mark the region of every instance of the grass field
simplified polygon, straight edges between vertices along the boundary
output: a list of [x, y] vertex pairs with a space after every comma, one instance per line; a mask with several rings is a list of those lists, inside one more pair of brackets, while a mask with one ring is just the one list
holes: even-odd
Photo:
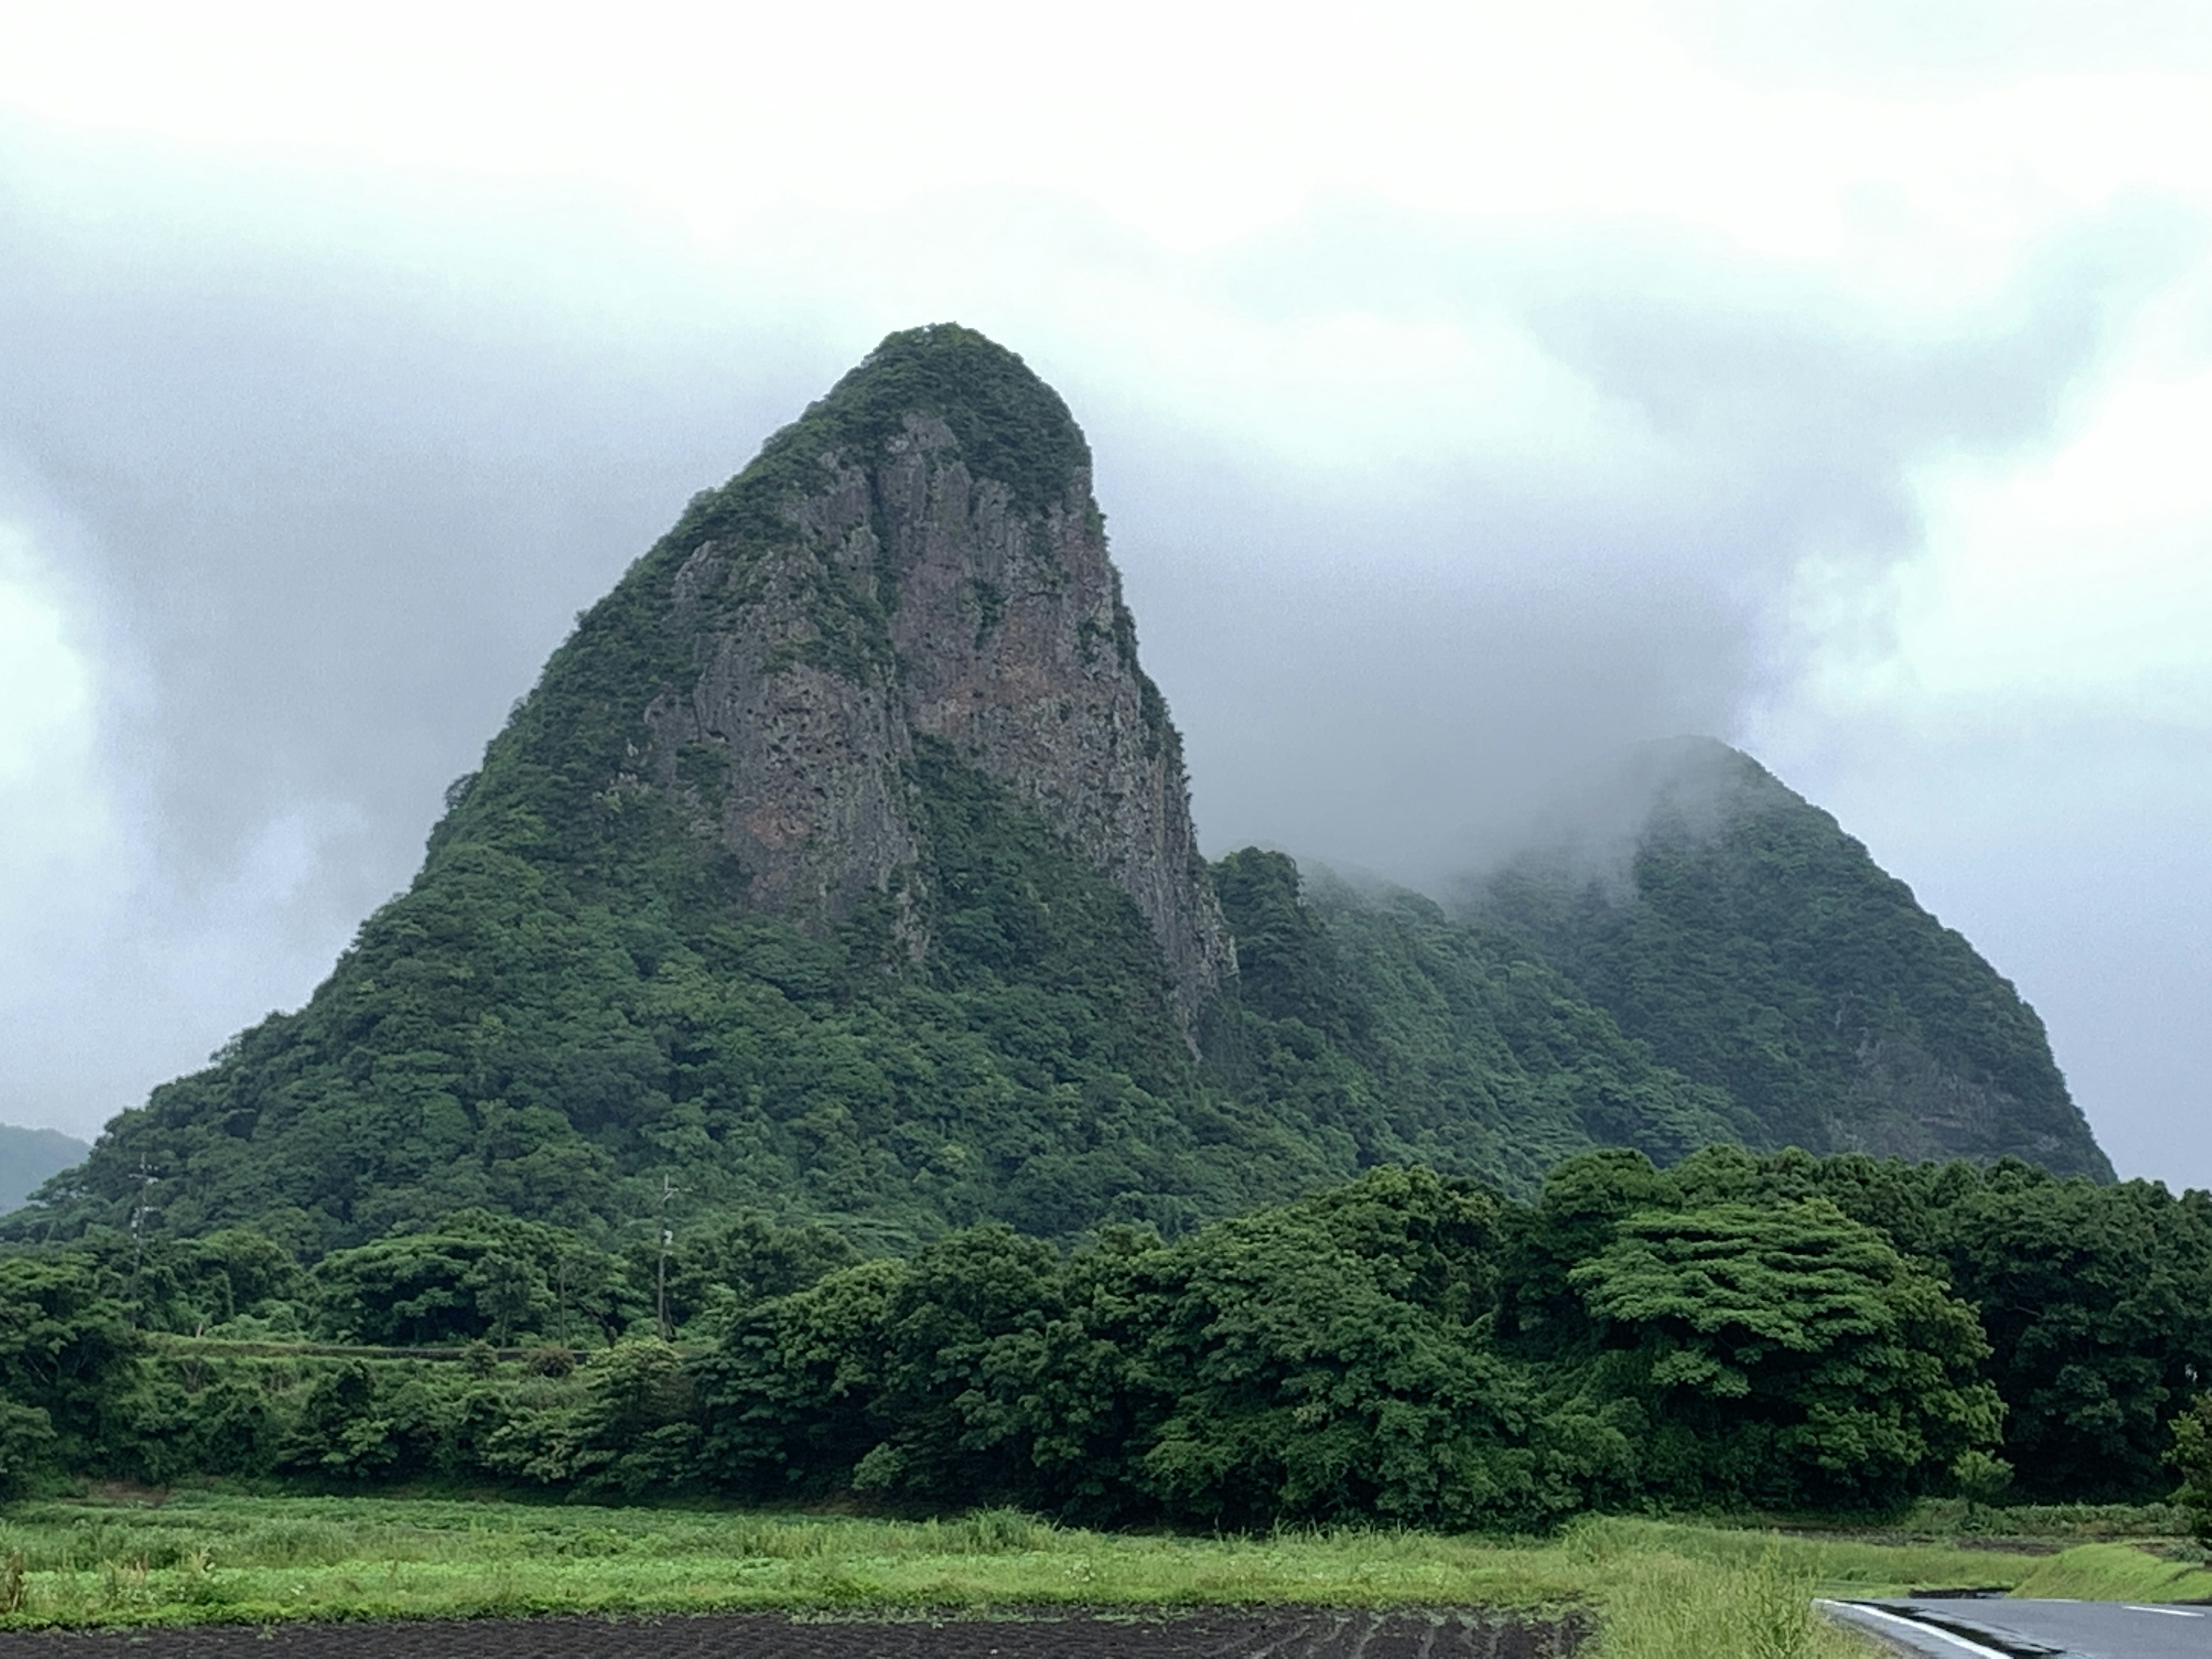
[[2024, 1587], [2051, 1594], [2212, 1595], [2212, 1572], [2183, 1579], [2179, 1565], [2125, 1543], [2088, 1543], [2055, 1555], [1955, 1543], [1780, 1534], [1713, 1525], [1591, 1517], [1550, 1540], [1526, 1542], [1368, 1530], [1299, 1532], [1245, 1539], [1108, 1534], [1056, 1527], [1013, 1511], [986, 1510], [959, 1520], [910, 1522], [744, 1512], [369, 1498], [260, 1498], [179, 1492], [159, 1503], [87, 1499], [20, 1503], [0, 1513], [0, 1628], [569, 1613], [968, 1611], [1278, 1603], [1596, 1610], [1607, 1659], [1813, 1659], [1865, 1650], [1809, 1614], [1811, 1595], [1861, 1596], [1931, 1587]]

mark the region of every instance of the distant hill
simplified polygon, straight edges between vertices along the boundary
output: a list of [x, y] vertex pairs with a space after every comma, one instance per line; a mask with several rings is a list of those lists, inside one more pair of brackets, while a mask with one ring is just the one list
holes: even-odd
[[1533, 851], [1468, 885], [1456, 910], [1475, 925], [1508, 929], [1670, 1068], [1727, 1091], [1754, 1146], [1933, 1158], [2017, 1156], [2059, 1173], [2111, 1181], [2114, 1173], [2069, 1093], [2039, 1018], [1964, 938], [1922, 909], [1907, 886], [1878, 868], [1863, 845], [1747, 756], [1711, 739], [1686, 739], [1639, 749], [1561, 805], [1554, 831]]
[[21, 1206], [32, 1192], [53, 1176], [82, 1161], [91, 1150], [87, 1143], [54, 1130], [0, 1125], [0, 1214]]
[[[160, 1178], [161, 1226], [178, 1234], [254, 1223], [311, 1254], [480, 1206], [611, 1237], [649, 1232], [670, 1185], [690, 1222], [740, 1208], [832, 1221], [865, 1249], [892, 1249], [981, 1218], [1061, 1237], [1114, 1219], [1181, 1229], [1396, 1160], [1532, 1191], [1550, 1163], [1591, 1145], [1630, 1145], [1668, 1161], [1714, 1139], [1767, 1143], [1832, 1120], [1836, 1068], [1780, 1073], [1795, 1094], [1734, 1069], [1748, 1013], [1721, 994], [1622, 999], [1604, 969], [1607, 922], [1582, 938], [1537, 878], [1498, 889], [1499, 914], [1461, 916], [1404, 891], [1362, 892], [1257, 850], [1206, 865], [1195, 852], [1180, 738], [1139, 655], [1091, 486], [1090, 450], [1062, 401], [1008, 350], [948, 325], [892, 335], [724, 487], [702, 493], [579, 624], [448, 801], [410, 888], [371, 916], [305, 1009], [270, 1018], [109, 1126], [82, 1170], [51, 1188], [42, 1228], [124, 1223], [143, 1165]], [[1900, 1111], [1929, 1064], [1926, 1103], [1954, 1115], [1953, 1028], [1915, 988], [1870, 1066]], [[2046, 1096], [1991, 1072], [1989, 1150], [2033, 1151], [2012, 1103]], [[1896, 905], [1872, 906], [1868, 938], [1817, 940], [1890, 961]], [[1961, 942], [1930, 970], [1942, 985], [1999, 986]], [[1632, 927], [1632, 985], [1664, 975], [1662, 934]], [[1743, 938], [1787, 943], [1796, 925], [1784, 902], [1746, 915]], [[1706, 1024], [1668, 1037], [1650, 1029], [1676, 1017]]]

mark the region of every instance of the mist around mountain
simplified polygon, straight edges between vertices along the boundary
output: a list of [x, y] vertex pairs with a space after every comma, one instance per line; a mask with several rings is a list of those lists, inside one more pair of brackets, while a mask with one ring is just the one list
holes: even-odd
[[579, 625], [449, 800], [411, 887], [375, 914], [303, 1010], [270, 1017], [108, 1127], [82, 1169], [48, 1188], [46, 1218], [64, 1232], [124, 1224], [142, 1165], [160, 1174], [162, 1228], [185, 1237], [245, 1224], [310, 1257], [479, 1209], [611, 1238], [655, 1230], [673, 1203], [692, 1219], [746, 1212], [830, 1223], [866, 1253], [892, 1252], [979, 1220], [1061, 1239], [1116, 1221], [1171, 1235], [1391, 1164], [1418, 1164], [1526, 1196], [1560, 1158], [1597, 1146], [1632, 1147], [1666, 1164], [1712, 1142], [2030, 1158], [2109, 1178], [2029, 1010], [1828, 821], [1730, 750], [1704, 751], [1729, 808], [1708, 825], [1678, 787], [1635, 826], [1619, 874], [1535, 855], [1447, 908], [1414, 893], [1354, 887], [1251, 848], [1208, 866], [1196, 854], [1179, 737], [1139, 652], [1090, 484], [1090, 451], [1062, 402], [1007, 350], [949, 325], [893, 335], [725, 487], [703, 493]]
[[88, 1144], [56, 1130], [0, 1124], [0, 1214], [21, 1206], [31, 1194], [53, 1176], [80, 1163], [90, 1150]]
[[1504, 928], [1669, 1067], [1729, 1094], [1751, 1145], [1927, 1159], [2021, 1158], [2057, 1173], [2112, 1181], [2113, 1170], [2068, 1091], [2037, 1014], [1960, 933], [1940, 924], [1831, 817], [1790, 790], [1750, 757], [1709, 738], [1650, 744], [1594, 775], [1531, 849], [1464, 887], [1454, 911], [1476, 926]]

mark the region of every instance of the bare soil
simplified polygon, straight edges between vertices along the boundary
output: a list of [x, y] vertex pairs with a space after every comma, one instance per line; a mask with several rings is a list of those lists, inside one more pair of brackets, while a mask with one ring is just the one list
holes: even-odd
[[1528, 1620], [1460, 1611], [1378, 1612], [1267, 1607], [1158, 1615], [1051, 1613], [1030, 1617], [894, 1620], [798, 1619], [779, 1615], [711, 1615], [626, 1620], [566, 1617], [196, 1627], [86, 1632], [42, 1632], [0, 1635], [3, 1659], [1571, 1659], [1589, 1635], [1589, 1621], [1576, 1616]]

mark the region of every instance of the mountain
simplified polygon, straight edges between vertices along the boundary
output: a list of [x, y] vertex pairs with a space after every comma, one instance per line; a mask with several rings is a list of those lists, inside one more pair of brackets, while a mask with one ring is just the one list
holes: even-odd
[[894, 1249], [983, 1218], [1056, 1237], [1119, 1219], [1176, 1231], [1399, 1161], [1532, 1192], [1556, 1159], [1595, 1145], [1630, 1145], [1668, 1162], [1714, 1139], [1771, 1141], [1769, 1103], [1704, 1063], [1700, 1036], [1679, 1065], [1580, 985], [1581, 957], [1530, 943], [1541, 930], [1458, 918], [1417, 894], [1353, 886], [1250, 848], [1208, 867], [1196, 853], [1179, 736], [1139, 655], [1091, 486], [1090, 450], [1063, 402], [1011, 351], [950, 324], [892, 335], [723, 487], [703, 493], [579, 623], [448, 799], [410, 887], [374, 915], [302, 1010], [270, 1017], [108, 1127], [82, 1167], [51, 1183], [28, 1225], [55, 1235], [125, 1223], [150, 1171], [160, 1229], [186, 1236], [248, 1223], [309, 1255], [486, 1209], [619, 1240], [746, 1211], [833, 1223], [860, 1249]]
[[[1666, 1157], [1728, 1131], [1718, 1094], [1658, 1068], [1555, 974], [1512, 962], [1412, 895], [1305, 898], [1288, 859], [1252, 853], [1210, 872], [1195, 854], [1179, 738], [1139, 655], [1090, 486], [1089, 448], [1062, 402], [1010, 351], [950, 325], [893, 335], [726, 486], [704, 494], [578, 624], [470, 775], [456, 782], [411, 887], [372, 917], [305, 1009], [268, 1018], [109, 1127], [85, 1166], [48, 1194], [68, 1226], [127, 1218], [142, 1160], [160, 1176], [161, 1224], [181, 1233], [252, 1222], [312, 1252], [479, 1206], [600, 1232], [649, 1226], [670, 1182], [692, 1217], [738, 1206], [826, 1218], [885, 1246], [985, 1216], [1060, 1235], [1117, 1216], [1170, 1228], [1295, 1194], [1383, 1159], [1418, 1158], [1528, 1189], [1553, 1157], [1598, 1140], [1626, 1139]], [[1244, 997], [1218, 878], [1255, 969]]]
[[82, 1161], [89, 1150], [86, 1143], [57, 1131], [0, 1125], [0, 1213], [15, 1209], [47, 1179]]
[[2037, 1015], [1959, 933], [1944, 927], [1837, 824], [1742, 753], [1706, 738], [1644, 746], [1560, 805], [1553, 832], [1538, 848], [1469, 885], [1455, 908], [1471, 924], [1506, 929], [1672, 1069], [1727, 1092], [1755, 1146], [1984, 1161], [2014, 1155], [2059, 1173], [2111, 1181], [2114, 1173], [2069, 1093]]

